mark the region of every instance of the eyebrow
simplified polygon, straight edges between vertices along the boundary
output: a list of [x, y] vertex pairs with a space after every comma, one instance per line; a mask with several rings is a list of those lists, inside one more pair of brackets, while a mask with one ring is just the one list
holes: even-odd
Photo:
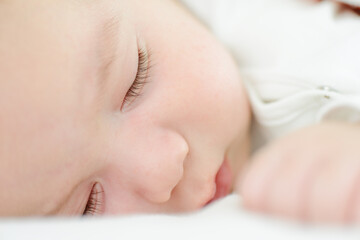
[[[117, 56], [116, 57], [118, 43], [118, 39], [120, 28], [120, 17], [116, 16], [112, 16], [103, 21], [98, 25], [97, 34], [95, 42], [96, 60], [99, 64], [96, 70], [95, 74], [95, 78], [98, 91], [97, 96], [103, 96], [102, 92], [103, 93], [108, 85], [109, 79], [109, 74], [111, 67], [115, 61]], [[77, 189], [80, 183], [72, 187], [69, 191], [59, 204], [56, 205], [54, 209], [50, 210], [46, 215], [54, 215], [60, 212], [68, 202], [71, 197], [74, 193], [75, 189]]]
[[99, 95], [103, 95], [102, 94], [108, 84], [109, 79], [109, 75], [111, 67], [115, 61], [117, 56], [117, 50], [119, 37], [120, 25], [120, 16], [112, 16], [104, 21], [101, 25], [97, 38], [97, 58], [100, 63], [98, 68], [96, 72], [96, 83], [99, 90]]
[[[95, 30], [94, 43], [93, 48], [95, 52], [95, 60], [97, 63], [95, 72], [92, 72], [95, 74], [94, 79], [97, 91], [96, 98], [101, 97], [109, 84], [109, 76], [111, 68], [115, 61], [117, 57], [117, 52], [120, 30], [121, 17], [114, 12], [107, 15], [110, 15], [106, 18], [101, 19], [98, 23], [94, 25]], [[73, 186], [70, 190], [66, 195], [62, 197], [58, 204], [52, 209], [45, 213], [45, 215], [54, 215], [59, 213], [69, 201], [71, 197], [79, 186], [82, 181], [79, 181], [79, 183]], [[86, 76], [84, 80], [89, 80]]]

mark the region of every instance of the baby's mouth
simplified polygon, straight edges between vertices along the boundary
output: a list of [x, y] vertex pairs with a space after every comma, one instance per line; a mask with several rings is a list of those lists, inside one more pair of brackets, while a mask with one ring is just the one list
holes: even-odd
[[228, 161], [226, 157], [217, 173], [216, 178], [215, 176], [216, 191], [214, 197], [206, 204], [209, 204], [217, 200], [226, 196], [230, 193], [233, 177], [233, 175]]

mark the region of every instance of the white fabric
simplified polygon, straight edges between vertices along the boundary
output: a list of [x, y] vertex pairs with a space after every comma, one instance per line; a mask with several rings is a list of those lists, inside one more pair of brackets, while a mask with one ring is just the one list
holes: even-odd
[[[186, 0], [187, 4], [200, 14], [222, 41], [228, 45], [239, 62], [240, 71], [246, 84], [257, 121], [255, 129], [255, 147], [269, 140], [299, 128], [329, 119], [343, 121], [359, 121], [360, 115], [360, 16], [350, 12], [340, 12], [338, 5], [331, 1], [316, 3], [305, 0], [203, 0], [192, 1]], [[350, 2], [360, 5], [359, 0], [345, 1]]]
[[252, 240], [302, 240], [306, 239], [323, 240], [334, 240], [338, 239], [345, 240], [359, 239], [360, 233], [360, 229], [355, 227], [311, 226], [282, 220], [263, 217], [252, 213], [247, 212], [239, 208], [239, 200], [237, 196], [232, 195], [197, 213], [178, 215], [142, 215], [138, 216], [97, 219], [34, 219], [7, 221], [0, 221], [0, 240], [77, 240], [84, 239], [88, 240], [113, 239], [160, 239], [183, 240], [190, 239], [209, 240], [213, 239], [220, 240], [237, 240], [241, 239]]
[[[358, 18], [350, 14], [336, 15], [336, 8], [332, 3], [326, 2], [316, 5], [311, 5], [302, 0], [186, 0], [212, 27], [220, 38], [232, 48], [239, 61], [240, 68], [249, 87], [250, 95], [260, 122], [268, 131], [261, 131], [271, 137], [278, 132], [282, 134], [290, 129], [326, 118], [354, 121], [359, 121], [359, 62], [360, 24]], [[167, 215], [156, 215], [93, 219], [50, 219], [0, 220], [0, 240], [38, 240], [119, 239], [266, 239], [287, 240], [310, 239], [323, 240], [342, 239], [359, 239], [360, 228], [324, 226], [312, 226], [269, 218], [245, 211], [239, 204], [237, 195], [232, 195], [208, 207], [197, 213], [173, 216]]]

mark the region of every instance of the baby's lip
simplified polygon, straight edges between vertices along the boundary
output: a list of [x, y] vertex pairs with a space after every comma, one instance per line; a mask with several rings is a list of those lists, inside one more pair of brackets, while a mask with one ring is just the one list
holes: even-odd
[[228, 161], [226, 157], [222, 164], [217, 173], [216, 178], [215, 176], [216, 191], [212, 199], [209, 200], [207, 204], [224, 197], [228, 195], [230, 193], [233, 177], [231, 169]]

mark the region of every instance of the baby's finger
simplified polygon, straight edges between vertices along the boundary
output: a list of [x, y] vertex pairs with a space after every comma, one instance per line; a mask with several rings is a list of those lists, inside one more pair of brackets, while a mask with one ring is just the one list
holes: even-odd
[[286, 160], [277, 173], [268, 189], [268, 194], [266, 198], [265, 208], [269, 211], [277, 215], [286, 216], [291, 218], [304, 219], [304, 209], [305, 203], [304, 199], [306, 198], [307, 190], [316, 166], [320, 164], [319, 161], [315, 161], [311, 153], [304, 152], [302, 155], [293, 155]]
[[307, 209], [307, 216], [310, 220], [315, 221], [339, 222], [352, 221], [355, 204], [353, 201], [356, 188], [357, 179], [360, 171], [360, 162], [356, 160], [340, 159], [335, 159], [331, 161], [325, 161], [323, 166], [317, 171], [309, 190], [309, 195]]
[[250, 164], [247, 168], [247, 172], [241, 177], [242, 182], [238, 184], [239, 188], [238, 190], [242, 198], [244, 206], [254, 210], [260, 211], [264, 211], [266, 209], [264, 207], [265, 199], [269, 186], [276, 173], [278, 168], [282, 165], [283, 159], [277, 154], [270, 154], [270, 152], [265, 149], [255, 156]]
[[356, 181], [353, 186], [355, 188], [352, 194], [351, 203], [353, 207], [350, 210], [350, 220], [359, 224], [360, 224], [360, 172], [357, 177]]

